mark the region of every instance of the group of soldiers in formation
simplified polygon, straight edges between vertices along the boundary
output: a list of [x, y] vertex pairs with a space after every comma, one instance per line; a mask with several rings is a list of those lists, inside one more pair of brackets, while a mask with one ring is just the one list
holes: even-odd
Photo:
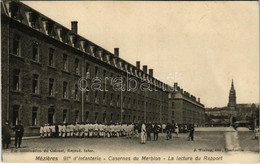
[[67, 124], [63, 123], [65, 124], [56, 124], [52, 125], [46, 124], [41, 126], [40, 131], [40, 135], [42, 138], [55, 137], [63, 137], [61, 138], [74, 137], [86, 138], [95, 137], [115, 137], [124, 136], [131, 137], [131, 136], [135, 131], [135, 129], [136, 125], [132, 124], [105, 124], [97, 123], [77, 124], [79, 123], [73, 124]]
[[[115, 137], [122, 137], [127, 136], [125, 137], [130, 138], [135, 135], [136, 137], [140, 136], [142, 145], [146, 140], [151, 142], [152, 138], [151, 135], [153, 132], [153, 140], [157, 142], [159, 132], [166, 132], [166, 139], [168, 140], [172, 138], [172, 133], [176, 133], [177, 137], [179, 133], [179, 128], [177, 123], [173, 124], [167, 123], [169, 124], [160, 124], [154, 123], [148, 122], [150, 123], [134, 123], [130, 124], [124, 123], [123, 124], [119, 123], [112, 124], [90, 123], [82, 124], [78, 123], [74, 124], [55, 124], [51, 125], [47, 124], [41, 126], [40, 131], [40, 138], [48, 138], [52, 137], [56, 138], [60, 137], [61, 138], [76, 137], [81, 138], [108, 137], [106, 138]], [[193, 139], [194, 126], [193, 131], [189, 136], [192, 141]]]

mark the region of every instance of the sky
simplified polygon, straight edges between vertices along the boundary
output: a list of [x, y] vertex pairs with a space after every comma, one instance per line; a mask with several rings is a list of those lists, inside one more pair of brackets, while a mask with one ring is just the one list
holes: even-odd
[[224, 2], [218, 1], [193, 1], [189, 2], [165, 1], [157, 2], [153, 1], [147, 2], [119, 1], [77, 1], [73, 2], [67, 1], [26, 1], [24, 3], [66, 27], [70, 29], [71, 21], [78, 21], [78, 34], [93, 42], [111, 52], [113, 52], [115, 47], [118, 47], [120, 52], [119, 56], [135, 66], [136, 61], [140, 61], [141, 65], [148, 65], [148, 69], [154, 69], [154, 77], [169, 85], [173, 85], [175, 81], [185, 90], [196, 97], [200, 97], [201, 102], [207, 107], [222, 107], [227, 105], [228, 101], [228, 97], [232, 79], [233, 79], [237, 97], [237, 103], [259, 103], [259, 3], [256, 1], [228, 1]]

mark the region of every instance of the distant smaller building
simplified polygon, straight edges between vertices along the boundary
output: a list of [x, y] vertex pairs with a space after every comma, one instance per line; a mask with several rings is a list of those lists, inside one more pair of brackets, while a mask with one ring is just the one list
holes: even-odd
[[173, 92], [172, 90], [169, 94], [169, 120], [170, 122], [174, 122], [180, 124], [192, 124], [194, 123], [196, 125], [201, 126], [205, 125], [205, 109], [204, 105], [200, 102], [200, 98], [197, 99], [196, 97], [185, 91], [179, 87], [177, 83], [174, 83]]
[[206, 113], [206, 125], [211, 126], [228, 126], [233, 125], [240, 122], [241, 123], [247, 124], [249, 126], [259, 126], [259, 105], [258, 103], [238, 104], [236, 102], [236, 93], [233, 80], [232, 80], [231, 84], [231, 88], [229, 92], [229, 100], [227, 106], [224, 107], [206, 108], [205, 115]]

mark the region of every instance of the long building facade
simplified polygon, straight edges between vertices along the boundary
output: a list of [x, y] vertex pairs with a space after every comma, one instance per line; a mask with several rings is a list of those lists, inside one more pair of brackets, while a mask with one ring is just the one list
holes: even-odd
[[[91, 122], [110, 123], [123, 122], [127, 123], [132, 122], [158, 122], [167, 121], [168, 117], [168, 85], [153, 77], [153, 69], [148, 69], [146, 65], [141, 69], [139, 60], [135, 66], [127, 62], [119, 57], [119, 49], [115, 48], [114, 54], [77, 34], [77, 22], [71, 22], [72, 28], [68, 29], [24, 4], [20, 2], [5, 1], [1, 3], [2, 10], [1, 15], [2, 21], [1, 25], [2, 61], [2, 122], [9, 121], [11, 126], [15, 126], [20, 119], [25, 128], [25, 133], [38, 133], [40, 125], [48, 123], [76, 123]], [[107, 80], [107, 78], [116, 79], [122, 79], [121, 84], [115, 80]], [[147, 84], [152, 91], [143, 88], [148, 88], [141, 84]], [[127, 89], [134, 85], [138, 89]], [[129, 81], [130, 77], [136, 80]], [[83, 78], [87, 80], [78, 81]]]
[[204, 105], [200, 102], [200, 98], [197, 98], [189, 93], [178, 86], [178, 83], [175, 83], [173, 89], [169, 94], [169, 120], [176, 123], [181, 124], [194, 124], [197, 126], [204, 126], [205, 124], [205, 109]]
[[[114, 48], [114, 52], [112, 53], [78, 34], [78, 25], [77, 21], [71, 21], [71, 30], [65, 27], [35, 10], [20, 2], [14, 1], [3, 1], [1, 4], [1, 30], [2, 94], [2, 123], [8, 121], [11, 126], [15, 126], [20, 120], [25, 128], [25, 135], [38, 134], [40, 126], [44, 124], [81, 123], [91, 122], [108, 123], [135, 123], [146, 122], [163, 123], [172, 122], [172, 116], [176, 120], [184, 117], [187, 121], [180, 122], [190, 123], [189, 119], [196, 120], [202, 119], [203, 117], [189, 118], [189, 113], [177, 115], [171, 116], [172, 111], [169, 107], [173, 88], [157, 79], [153, 75], [153, 69], [148, 69], [147, 64], [141, 67], [140, 60], [133, 65], [119, 57], [119, 48]], [[198, 107], [200, 112], [202, 107], [199, 103]], [[180, 110], [186, 110], [186, 108], [180, 108]]]

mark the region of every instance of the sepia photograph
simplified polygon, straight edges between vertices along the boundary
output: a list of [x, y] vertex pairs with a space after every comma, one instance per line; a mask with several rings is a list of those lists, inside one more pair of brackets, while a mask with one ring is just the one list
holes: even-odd
[[1, 153], [1, 162], [6, 163], [256, 163], [260, 163], [259, 150], [259, 62], [259, 1], [253, 1], [54, 1], [34, 1], [2, 0], [1, 5]]

